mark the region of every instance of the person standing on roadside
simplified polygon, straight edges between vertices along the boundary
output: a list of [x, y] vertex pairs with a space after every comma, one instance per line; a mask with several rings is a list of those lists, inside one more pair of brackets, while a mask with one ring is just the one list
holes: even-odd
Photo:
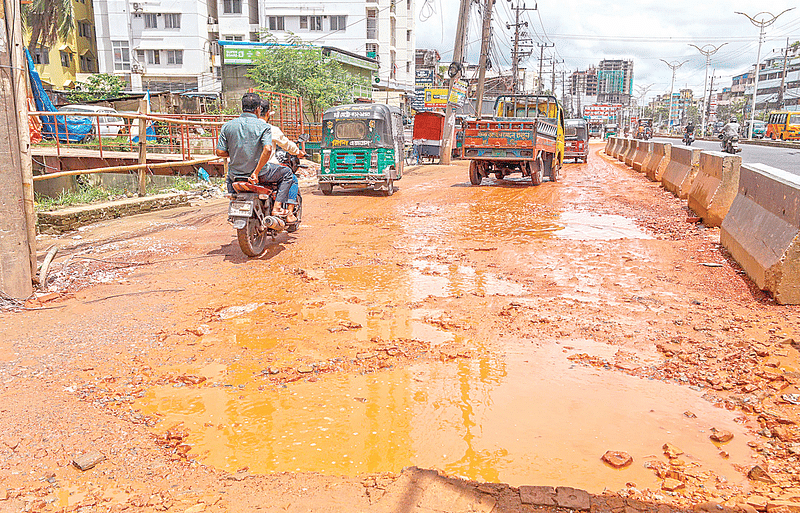
[[235, 193], [232, 183], [236, 181], [249, 181], [255, 184], [258, 180], [258, 173], [268, 161], [272, 151], [272, 142], [270, 126], [258, 117], [260, 110], [261, 99], [256, 93], [247, 93], [241, 98], [242, 113], [239, 117], [225, 123], [221, 127], [216, 149], [217, 157], [228, 157], [228, 173], [226, 177], [227, 190], [230, 195]]

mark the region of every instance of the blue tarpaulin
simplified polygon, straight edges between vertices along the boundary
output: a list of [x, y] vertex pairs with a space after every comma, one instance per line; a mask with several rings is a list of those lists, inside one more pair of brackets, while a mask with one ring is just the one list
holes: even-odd
[[[50, 139], [58, 138], [61, 142], [80, 142], [86, 140], [92, 132], [93, 126], [93, 119], [86, 117], [57, 115], [53, 116], [41, 115], [43, 137]], [[42, 112], [58, 112], [43, 88], [39, 74], [35, 67], [31, 54], [26, 47], [25, 52], [27, 60], [32, 93], [37, 109]]]
[[[146, 141], [156, 141], [156, 135], [153, 122], [149, 120], [146, 125]], [[145, 114], [149, 115], [151, 111], [151, 106], [149, 90], [148, 90], [145, 97], [146, 101], [146, 113], [139, 112], [139, 114]], [[139, 143], [138, 130], [136, 130], [137, 135], [132, 138], [133, 143]]]

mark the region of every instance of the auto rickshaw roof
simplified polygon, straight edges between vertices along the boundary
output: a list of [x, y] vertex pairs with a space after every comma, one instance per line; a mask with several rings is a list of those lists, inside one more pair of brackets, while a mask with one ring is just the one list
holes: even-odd
[[400, 115], [401, 111], [396, 107], [383, 104], [349, 104], [333, 107], [326, 110], [323, 114], [322, 121], [333, 121], [343, 119], [377, 119], [386, 121], [391, 124], [391, 117], [392, 113]]

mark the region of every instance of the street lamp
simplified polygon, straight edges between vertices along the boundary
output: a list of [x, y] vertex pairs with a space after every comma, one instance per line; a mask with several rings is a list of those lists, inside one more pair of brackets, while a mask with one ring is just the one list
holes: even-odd
[[672, 125], [673, 103], [674, 83], [676, 71], [678, 69], [684, 64], [689, 61], [684, 61], [680, 63], [676, 61], [670, 63], [663, 59], [659, 59], [666, 64], [671, 68], [672, 72], [671, 89], [670, 88], [669, 106], [668, 129], [668, 133], [672, 134]]
[[[783, 14], [793, 9], [793, 7], [783, 11], [777, 15], [774, 15], [770, 12], [759, 12], [753, 17], [741, 12], [734, 12], [740, 14], [748, 18], [753, 25], [760, 28], [758, 47], [757, 59], [755, 67], [755, 82], [752, 97], [751, 122], [748, 132], [748, 139], [752, 139], [753, 126], [754, 122], [756, 106], [756, 97], [759, 78], [759, 70], [761, 50], [762, 43], [764, 38], [765, 28], [771, 25]], [[770, 18], [766, 19], [768, 15]]]
[[[703, 108], [701, 131], [701, 137], [704, 137], [706, 133], [706, 112], [708, 109], [706, 103], [706, 92], [708, 85], [708, 71], [710, 63], [710, 56], [716, 53], [720, 48], [729, 43], [723, 43], [716, 47], [710, 44], [704, 45], [703, 48], [693, 44], [689, 44], [699, 50], [706, 58], [705, 79], [704, 85]], [[708, 96], [710, 102], [710, 91]]]

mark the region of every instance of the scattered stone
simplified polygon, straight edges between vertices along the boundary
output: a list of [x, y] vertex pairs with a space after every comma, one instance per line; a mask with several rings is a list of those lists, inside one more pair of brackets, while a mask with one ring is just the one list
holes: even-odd
[[556, 502], [559, 507], [572, 509], [573, 510], [590, 510], [590, 494], [584, 490], [567, 487], [556, 487]]
[[72, 464], [82, 471], [89, 470], [105, 459], [105, 456], [100, 452], [96, 450], [92, 450], [73, 458]]
[[697, 418], [696, 414], [690, 411], [686, 411], [685, 413], [684, 411], [684, 416], [686, 416], [688, 418]]
[[748, 473], [748, 478], [752, 480], [758, 481], [770, 484], [776, 484], [775, 480], [760, 466], [756, 464]]
[[679, 458], [674, 458], [669, 461], [669, 464], [674, 467], [683, 467], [687, 464], [686, 463], [685, 461]]
[[767, 507], [768, 500], [766, 497], [758, 495], [752, 495], [747, 498], [746, 503], [754, 508], [759, 511], [764, 511]]
[[176, 378], [176, 380], [183, 383], [187, 385], [196, 385], [206, 381], [207, 378], [203, 376], [187, 375], [183, 375]]
[[19, 439], [13, 438], [9, 438], [11, 439], [7, 439], [3, 442], [9, 449], [14, 450], [18, 447], [20, 442]]
[[621, 451], [608, 451], [600, 458], [606, 463], [614, 468], [619, 469], [624, 468], [632, 464], [633, 459], [628, 453]]
[[350, 321], [342, 321], [336, 326], [328, 328], [328, 331], [332, 333], [358, 329], [362, 328], [362, 325], [358, 323]]
[[685, 488], [684, 483], [676, 479], [668, 478], [663, 481], [661, 488], [666, 491], [674, 491]]
[[302, 365], [296, 369], [298, 373], [305, 374], [311, 373], [314, 371], [313, 367], [312, 367], [308, 365]]
[[696, 511], [708, 513], [736, 513], [736, 510], [719, 503], [715, 501], [711, 501], [702, 503], [695, 505], [693, 509]]
[[715, 428], [711, 428], [712, 434], [710, 435], [710, 439], [718, 443], [726, 443], [733, 439], [734, 435], [730, 431], [724, 430], [718, 430]]
[[549, 486], [519, 486], [519, 493], [522, 504], [528, 504], [542, 506], [556, 506], [556, 492], [554, 488]]
[[788, 450], [790, 454], [796, 455], [800, 455], [800, 443], [793, 443], [788, 446]]
[[784, 442], [793, 442], [793, 437], [790, 431], [785, 427], [781, 425], [775, 425], [772, 430], [773, 436]]
[[741, 513], [757, 513], [757, 509], [751, 505], [747, 504], [737, 504], [737, 510]]
[[719, 455], [724, 459], [728, 459], [730, 458], [730, 454], [728, 452], [724, 451], [720, 451]]
[[280, 369], [276, 367], [269, 367], [268, 369], [268, 373], [272, 375], [274, 375], [280, 373]]
[[368, 400], [367, 398], [359, 397], [354, 397], [354, 400], [362, 403], [366, 403]]
[[360, 360], [370, 359], [378, 356], [380, 355], [376, 352], [365, 352], [361, 353], [356, 353], [356, 358]]
[[197, 336], [204, 336], [210, 334], [211, 330], [210, 326], [206, 324], [202, 324], [194, 328], [191, 328], [186, 331]]
[[673, 445], [669, 443], [665, 443], [662, 447], [665, 455], [670, 459], [674, 459], [678, 456], [684, 454], [682, 450]]
[[779, 500], [769, 501], [767, 505], [766, 509], [768, 513], [800, 513], [800, 502], [793, 501]]
[[199, 513], [205, 511], [206, 507], [206, 504], [201, 502], [184, 510], [184, 513]]

